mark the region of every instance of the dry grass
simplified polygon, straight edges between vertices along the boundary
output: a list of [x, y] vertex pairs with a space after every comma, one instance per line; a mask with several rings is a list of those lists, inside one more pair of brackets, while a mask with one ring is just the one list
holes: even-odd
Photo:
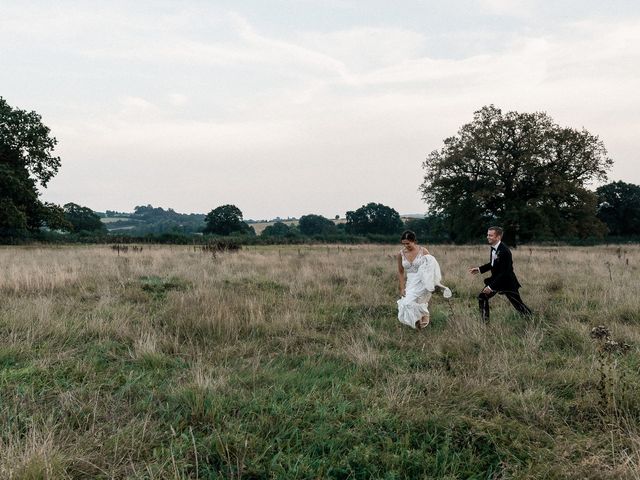
[[[467, 274], [468, 267], [485, 261], [485, 247], [430, 246], [455, 296], [449, 303], [437, 295], [432, 299], [432, 324], [420, 334], [400, 325], [395, 318], [395, 246], [250, 247], [234, 254], [212, 256], [184, 247], [152, 247], [119, 256], [107, 247], [0, 247], [0, 424], [0, 478], [596, 478], [637, 478], [640, 461], [638, 350], [640, 343], [640, 246], [574, 248], [524, 247], [514, 252], [515, 267], [524, 286], [521, 296], [536, 314], [531, 320], [520, 319], [502, 297], [492, 300], [492, 325], [479, 322], [476, 297], [482, 281]], [[603, 391], [599, 387], [601, 368], [589, 333], [593, 325], [606, 324], [616, 337], [632, 345], [631, 353], [614, 359]]]

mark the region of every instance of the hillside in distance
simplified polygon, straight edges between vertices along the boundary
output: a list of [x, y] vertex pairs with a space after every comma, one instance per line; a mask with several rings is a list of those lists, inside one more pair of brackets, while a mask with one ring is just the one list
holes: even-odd
[[109, 233], [129, 235], [136, 235], [155, 234], [172, 232], [179, 233], [194, 233], [201, 232], [205, 225], [205, 214], [193, 213], [189, 214], [179, 213], [170, 208], [165, 209], [148, 205], [146, 206], [136, 206], [133, 213], [121, 212], [109, 210], [105, 212], [96, 212], [106, 226]]
[[[150, 205], [136, 206], [133, 212], [122, 212], [110, 210], [103, 212], [95, 212], [101, 217], [101, 221], [105, 224], [109, 233], [120, 235], [136, 236], [150, 234], [176, 233], [191, 234], [201, 233], [205, 225], [205, 213], [179, 213], [171, 208], [154, 207]], [[282, 222], [290, 226], [294, 226], [298, 224], [299, 219], [295, 217], [277, 218], [271, 219], [245, 219], [246, 223], [253, 227], [257, 235], [260, 235], [265, 228], [277, 222]], [[423, 218], [424, 214], [404, 214], [400, 216], [404, 221], [411, 219]], [[346, 223], [346, 219], [344, 217], [330, 219], [336, 224]]]
[[[179, 213], [171, 208], [165, 209], [146, 204], [146, 206], [136, 206], [133, 212], [124, 212], [109, 210], [105, 212], [95, 212], [101, 217], [101, 221], [106, 225], [108, 232], [113, 234], [134, 236], [150, 234], [176, 233], [191, 234], [201, 233], [205, 226], [205, 213]], [[258, 235], [268, 226], [280, 221], [292, 225], [296, 225], [299, 219], [292, 217], [282, 218], [278, 217], [270, 220], [259, 220], [245, 219], [246, 223], [254, 227]]]

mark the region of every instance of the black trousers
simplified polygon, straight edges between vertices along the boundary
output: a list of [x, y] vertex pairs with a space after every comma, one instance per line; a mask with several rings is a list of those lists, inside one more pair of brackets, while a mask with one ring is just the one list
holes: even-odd
[[478, 296], [480, 312], [481, 312], [482, 320], [487, 323], [489, 322], [490, 313], [489, 300], [498, 293], [505, 295], [516, 310], [522, 315], [531, 315], [532, 311], [524, 303], [521, 298], [517, 289], [513, 291], [493, 291], [488, 294], [481, 292]]

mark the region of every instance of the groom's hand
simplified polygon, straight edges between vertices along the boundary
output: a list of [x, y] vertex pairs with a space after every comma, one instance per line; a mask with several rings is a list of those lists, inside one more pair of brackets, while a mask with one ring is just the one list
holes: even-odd
[[492, 289], [488, 286], [486, 286], [482, 291], [483, 292], [481, 293], [488, 294], [492, 293]]
[[471, 274], [475, 275], [480, 273], [480, 271], [479, 267], [471, 267], [473, 268], [469, 268], [468, 272]]

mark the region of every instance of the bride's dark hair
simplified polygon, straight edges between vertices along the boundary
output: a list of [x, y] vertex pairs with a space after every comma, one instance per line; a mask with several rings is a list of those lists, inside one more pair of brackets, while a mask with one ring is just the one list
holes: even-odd
[[416, 234], [412, 231], [411, 230], [407, 230], [402, 233], [401, 240], [408, 240], [412, 242], [416, 242], [417, 240]]

